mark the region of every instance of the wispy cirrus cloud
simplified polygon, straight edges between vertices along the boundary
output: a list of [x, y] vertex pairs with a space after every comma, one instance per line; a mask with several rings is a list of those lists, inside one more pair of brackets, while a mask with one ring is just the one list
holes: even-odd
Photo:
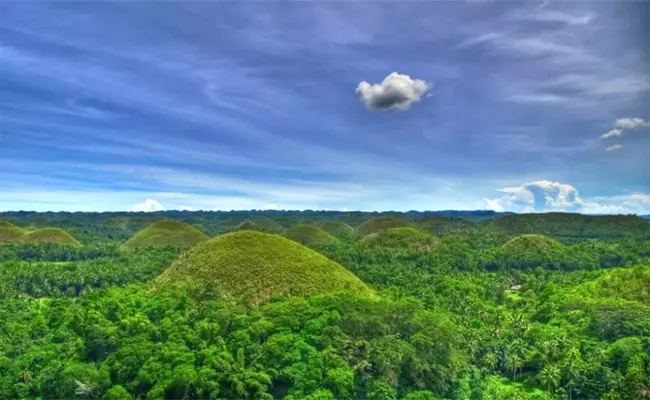
[[616, 144], [611, 146], [610, 146], [605, 149], [606, 152], [612, 152], [621, 150], [624, 147], [621, 145]]

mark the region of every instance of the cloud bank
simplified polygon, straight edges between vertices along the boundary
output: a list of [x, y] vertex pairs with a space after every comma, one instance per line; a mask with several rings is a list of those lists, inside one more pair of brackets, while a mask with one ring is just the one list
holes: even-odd
[[485, 207], [496, 211], [510, 211], [527, 213], [555, 211], [560, 212], [576, 212], [590, 214], [625, 214], [632, 213], [641, 214], [650, 212], [650, 194], [636, 194], [608, 197], [601, 197], [589, 200], [582, 198], [574, 186], [567, 184], [545, 180], [526, 183], [518, 186], [499, 189], [506, 194], [499, 198], [482, 200]]
[[412, 103], [420, 101], [422, 97], [431, 87], [424, 80], [416, 79], [411, 79], [410, 75], [405, 75], [393, 72], [384, 79], [381, 83], [371, 84], [365, 81], [360, 82], [357, 87], [355, 93], [364, 103], [369, 110], [386, 111], [406, 110], [410, 107]]
[[166, 211], [165, 210], [164, 206], [157, 201], [150, 198], [147, 198], [143, 203], [139, 203], [134, 205], [133, 208], [134, 211], [145, 212]]

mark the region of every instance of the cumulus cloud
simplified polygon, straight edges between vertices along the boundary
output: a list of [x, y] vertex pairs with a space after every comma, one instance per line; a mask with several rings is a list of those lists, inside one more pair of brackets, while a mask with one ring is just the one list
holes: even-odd
[[616, 144], [611, 146], [610, 146], [605, 149], [606, 152], [612, 152], [620, 150], [624, 147], [618, 144]]
[[154, 199], [148, 198], [143, 203], [139, 203], [134, 205], [133, 208], [134, 211], [149, 212], [159, 211], [163, 211], [165, 210], [164, 206]]
[[418, 79], [413, 79], [409, 76], [393, 72], [384, 79], [381, 83], [371, 84], [365, 81], [360, 82], [357, 87], [355, 93], [364, 103], [369, 110], [385, 111], [406, 110], [410, 107], [412, 103], [420, 101], [421, 97], [431, 88], [426, 81]]
[[613, 129], [602, 135], [601, 136], [602, 139], [608, 139], [608, 138], [620, 136], [622, 134], [622, 130], [618, 129]]
[[522, 213], [555, 211], [562, 212], [577, 212], [591, 214], [624, 214], [631, 213], [642, 214], [650, 212], [650, 194], [634, 194], [621, 196], [603, 197], [591, 199], [583, 199], [573, 185], [545, 180], [526, 183], [520, 186], [510, 187], [499, 189], [506, 194], [500, 198], [490, 199], [482, 199], [483, 207], [500, 212], [505, 211], [524, 212]]
[[578, 211], [583, 202], [579, 195], [578, 191], [571, 185], [545, 180], [526, 183], [520, 186], [512, 187], [507, 187], [499, 190], [507, 194], [500, 198], [494, 199], [484, 199], [484, 204], [489, 207], [497, 211], [535, 212], [542, 211]]
[[616, 128], [621, 129], [635, 129], [640, 127], [649, 126], [650, 122], [646, 122], [641, 118], [619, 118], [616, 122]]
[[606, 133], [601, 135], [601, 139], [608, 139], [608, 138], [621, 136], [627, 130], [632, 130], [644, 127], [650, 126], [650, 122], [645, 121], [643, 118], [618, 118], [615, 123], [615, 128]]

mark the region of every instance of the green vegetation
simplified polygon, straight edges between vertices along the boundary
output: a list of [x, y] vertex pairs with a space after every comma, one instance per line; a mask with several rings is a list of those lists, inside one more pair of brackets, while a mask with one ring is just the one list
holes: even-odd
[[[1, 229], [27, 233], [26, 226], [53, 226], [78, 238], [85, 246], [15, 241], [0, 243], [0, 399], [312, 399], [587, 400], [646, 400], [650, 391], [650, 239], [631, 216], [590, 217], [565, 214], [506, 216], [468, 212], [439, 215], [345, 212], [267, 212], [63, 213], [0, 213]], [[326, 243], [311, 243], [309, 248], [281, 236], [254, 231], [237, 231], [206, 240], [189, 249], [172, 243], [121, 251], [122, 242], [149, 225], [192, 228], [200, 225], [209, 236], [230, 231], [239, 224], [266, 218], [291, 229], [286, 234], [310, 238], [317, 226], [338, 225], [337, 220], [378, 230], [361, 236], [349, 231]]]
[[437, 238], [431, 234], [427, 233], [416, 228], [405, 227], [403, 228], [393, 228], [365, 236], [362, 241], [366, 245], [377, 248], [402, 249], [408, 249], [426, 252], [435, 251], [437, 244]]
[[309, 224], [299, 224], [288, 230], [283, 235], [289, 239], [305, 245], [320, 245], [335, 242], [336, 238], [332, 236], [317, 226]]
[[167, 270], [156, 281], [156, 288], [175, 286], [181, 283], [186, 287], [219, 291], [223, 294], [236, 297], [246, 296], [256, 303], [267, 301], [272, 295], [305, 296], [341, 290], [350, 290], [361, 293], [370, 293], [369, 289], [351, 273], [341, 266], [310, 249], [280, 236], [252, 231], [241, 231], [223, 235], [195, 247]]
[[501, 216], [488, 222], [487, 226], [489, 230], [507, 235], [539, 234], [561, 238], [600, 238], [635, 237], [650, 238], [650, 221], [637, 216], [626, 215], [608, 216], [594, 216], [566, 213], [548, 213], [544, 214], [530, 214]]
[[410, 221], [404, 219], [392, 217], [377, 217], [369, 220], [360, 225], [357, 230], [362, 237], [368, 235], [392, 228], [407, 227], [414, 226], [414, 223]]
[[354, 230], [351, 226], [341, 221], [328, 221], [321, 225], [321, 229], [331, 235], [336, 237], [341, 236], [348, 236], [353, 234]]
[[25, 231], [18, 227], [7, 221], [0, 221], [0, 243], [4, 243], [17, 241], [21, 237], [24, 235]]
[[279, 233], [285, 230], [284, 228], [274, 220], [264, 217], [256, 217], [251, 220], [255, 226], [267, 232], [274, 233]]
[[245, 230], [252, 230], [269, 233], [278, 233], [283, 232], [284, 228], [276, 222], [270, 219], [266, 218], [261, 218], [260, 217], [250, 220], [244, 220], [238, 223], [232, 230], [236, 231]]
[[426, 215], [417, 221], [418, 226], [437, 235], [442, 235], [452, 233], [472, 232], [476, 230], [476, 225], [470, 221], [455, 217], [446, 217], [435, 215]]
[[128, 250], [152, 246], [166, 246], [188, 248], [209, 239], [207, 235], [196, 228], [174, 220], [161, 220], [152, 224], [134, 236], [122, 245], [123, 249]]
[[563, 245], [555, 240], [541, 235], [533, 234], [525, 234], [516, 237], [510, 240], [503, 246], [506, 250], [514, 252], [527, 252], [540, 254], [562, 250]]
[[61, 229], [57, 228], [43, 228], [27, 232], [18, 239], [19, 242], [24, 243], [55, 243], [64, 245], [81, 246], [81, 244], [73, 237], [68, 233]]

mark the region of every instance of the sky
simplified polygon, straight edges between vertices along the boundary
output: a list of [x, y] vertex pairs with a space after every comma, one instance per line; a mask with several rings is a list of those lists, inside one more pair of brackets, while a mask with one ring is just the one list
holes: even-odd
[[473, 1], [409, 2], [42, 2], [0, 1], [0, 210], [71, 211], [120, 211], [268, 209], [387, 210], [487, 209], [519, 212], [650, 213], [650, 28], [650, 2]]

